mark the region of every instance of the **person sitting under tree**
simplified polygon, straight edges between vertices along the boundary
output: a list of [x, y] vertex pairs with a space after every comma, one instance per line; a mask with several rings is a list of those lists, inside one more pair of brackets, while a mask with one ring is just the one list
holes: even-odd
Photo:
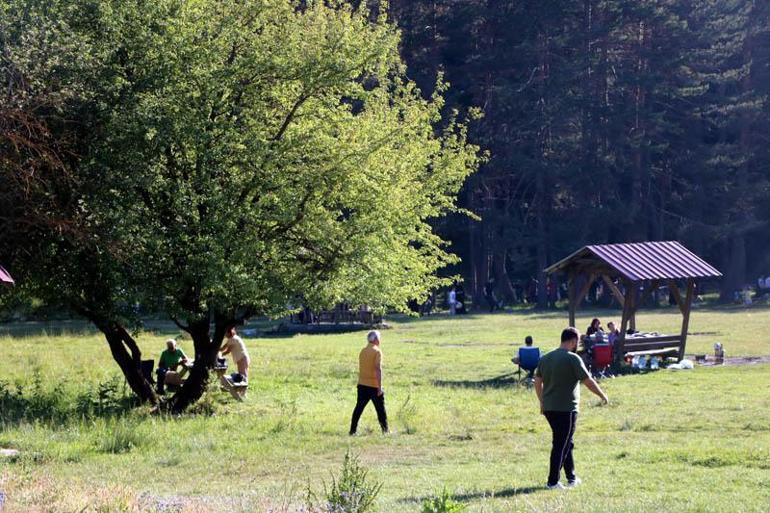
[[178, 347], [175, 339], [167, 339], [166, 344], [167, 348], [161, 354], [157, 371], [157, 390], [159, 394], [164, 394], [164, 384], [177, 385], [181, 385], [184, 372], [178, 372], [179, 366], [187, 364], [188, 359], [183, 351]]

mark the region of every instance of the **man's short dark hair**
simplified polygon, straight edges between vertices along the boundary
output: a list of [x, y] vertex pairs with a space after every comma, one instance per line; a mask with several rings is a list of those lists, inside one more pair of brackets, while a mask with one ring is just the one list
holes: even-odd
[[526, 336], [525, 339], [525, 345], [530, 346], [533, 344], [533, 340], [532, 336]]
[[561, 342], [563, 343], [568, 342], [574, 340], [578, 340], [580, 335], [576, 328], [572, 327], [568, 327], [563, 330], [561, 336]]

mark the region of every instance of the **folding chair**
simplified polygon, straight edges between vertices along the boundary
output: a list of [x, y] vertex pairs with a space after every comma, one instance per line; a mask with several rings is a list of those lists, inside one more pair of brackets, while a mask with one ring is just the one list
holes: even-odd
[[592, 355], [591, 364], [591, 368], [592, 374], [596, 377], [604, 378], [612, 376], [608, 372], [609, 367], [612, 365], [612, 346], [609, 344], [594, 344], [591, 351]]
[[[523, 346], [519, 348], [519, 355], [518, 368], [516, 373], [518, 376], [517, 383], [523, 383], [528, 387], [532, 386], [534, 372], [540, 360], [540, 350], [536, 347]], [[521, 378], [522, 370], [527, 371], [527, 377]]]
[[150, 359], [151, 360], [142, 360], [140, 363], [140, 368], [141, 372], [145, 378], [149, 383], [154, 384], [155, 382], [153, 374], [154, 360]]

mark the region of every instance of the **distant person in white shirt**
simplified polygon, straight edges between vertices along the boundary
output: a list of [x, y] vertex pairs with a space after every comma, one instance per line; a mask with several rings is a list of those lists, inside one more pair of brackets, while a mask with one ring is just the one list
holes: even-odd
[[449, 310], [450, 315], [455, 315], [456, 313], [457, 302], [456, 295], [456, 291], [455, 287], [452, 287], [448, 294], [448, 298]]
[[241, 375], [243, 380], [247, 380], [250, 361], [249, 356], [244, 343], [241, 337], [237, 335], [235, 327], [231, 327], [227, 330], [225, 340], [221, 350], [222, 357], [231, 353], [233, 361], [237, 368], [237, 372]]

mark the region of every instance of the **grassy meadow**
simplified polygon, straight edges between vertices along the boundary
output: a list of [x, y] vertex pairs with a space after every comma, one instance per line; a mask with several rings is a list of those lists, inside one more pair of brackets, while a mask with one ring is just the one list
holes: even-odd
[[[372, 405], [364, 412], [357, 437], [347, 436], [355, 395], [358, 350], [364, 345], [365, 332], [246, 338], [253, 363], [247, 401], [238, 404], [214, 386], [192, 413], [178, 418], [154, 416], [144, 407], [125, 410], [123, 385], [103, 339], [92, 331], [31, 329], [23, 326], [0, 327], [0, 447], [21, 450], [19, 458], [0, 458], [0, 491], [5, 495], [5, 512], [52, 511], [301, 511], [308, 486], [317, 491], [338, 472], [347, 449], [359, 456], [372, 478], [384, 483], [378, 501], [380, 512], [419, 512], [423, 499], [447, 489], [472, 512], [547, 511], [614, 511], [621, 512], [698, 511], [766, 512], [770, 504], [770, 364], [697, 368], [691, 371], [662, 371], [602, 381], [612, 403], [603, 407], [585, 388], [575, 445], [576, 470], [585, 484], [566, 492], [544, 490], [551, 433], [539, 413], [534, 391], [513, 386], [511, 357], [526, 334], [544, 349], [554, 348], [566, 314], [521, 312], [451, 318], [441, 315], [423, 319], [393, 318], [383, 336], [386, 405], [394, 435], [380, 436]], [[692, 313], [688, 353], [710, 353], [713, 342], [724, 342], [729, 357], [770, 355], [770, 308], [701, 308]], [[639, 328], [677, 333], [681, 317], [673, 309], [640, 313]], [[159, 330], [138, 335], [145, 356], [159, 357], [164, 339], [179, 332]], [[618, 312], [598, 312], [603, 321], [620, 318]], [[581, 312], [579, 326], [587, 325], [594, 312]], [[192, 354], [190, 340], [182, 340], [181, 347]]]

